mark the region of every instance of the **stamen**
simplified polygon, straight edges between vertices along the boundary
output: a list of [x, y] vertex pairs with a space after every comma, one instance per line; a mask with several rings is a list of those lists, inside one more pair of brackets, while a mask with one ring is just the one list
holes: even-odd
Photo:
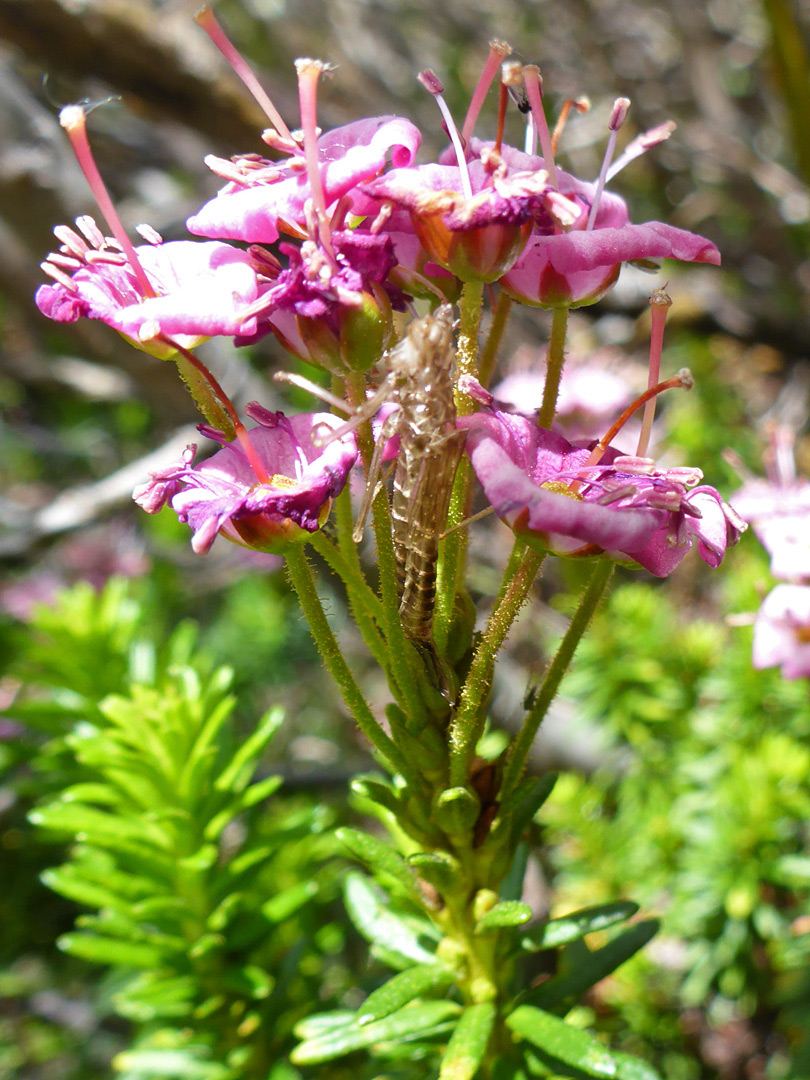
[[89, 266], [101, 264], [104, 265], [110, 265], [123, 266], [127, 265], [127, 258], [123, 252], [113, 249], [98, 250], [92, 249], [87, 252], [84, 262]]
[[77, 257], [81, 259], [87, 251], [88, 247], [87, 243], [68, 226], [64, 225], [57, 225], [53, 230], [55, 236], [67, 250]]
[[99, 250], [105, 247], [106, 241], [95, 221], [90, 215], [83, 215], [75, 219], [75, 222], [77, 227], [90, 244], [92, 248]]
[[163, 242], [163, 237], [150, 225], [145, 223], [135, 226], [136, 232], [148, 243], [159, 247]]
[[583, 469], [598, 464], [611, 442], [636, 411], [650, 400], [667, 389], [674, 388], [692, 389], [694, 381], [689, 369], [684, 368], [671, 378], [652, 386], [635, 400], [621, 415], [597, 444], [582, 467]]
[[40, 267], [45, 274], [52, 278], [65, 288], [72, 292], [78, 292], [78, 287], [71, 277], [66, 274], [58, 267], [48, 261], [40, 263]]
[[208, 5], [202, 7], [194, 14], [193, 18], [223, 55], [274, 126], [290, 143], [293, 151], [301, 152], [280, 114], [243, 58], [228, 39], [216, 20]]
[[[648, 389], [655, 385], [659, 378], [664, 329], [668, 311], [672, 304], [672, 300], [664, 291], [665, 285], [653, 292], [650, 297], [651, 315], [651, 332]], [[649, 445], [655, 411], [655, 397], [646, 402], [636, 454], [641, 457], [645, 456]]]
[[559, 116], [552, 133], [551, 140], [552, 150], [556, 154], [559, 141], [565, 128], [570, 111], [573, 107], [579, 114], [584, 114], [590, 110], [591, 106], [590, 100], [586, 96], [582, 96], [576, 99], [567, 99], [563, 105]]
[[499, 102], [498, 117], [494, 150], [500, 156], [504, 131], [506, 111], [509, 98], [508, 87], [502, 83], [499, 92]]
[[85, 264], [84, 260], [60, 251], [49, 254], [48, 261], [53, 265], [75, 271]]
[[449, 109], [443, 97], [443, 86], [435, 73], [428, 69], [418, 74], [418, 80], [432, 95], [436, 101], [445, 122], [445, 126], [456, 153], [457, 163], [460, 170], [463, 193], [466, 199], [471, 200], [473, 193], [462, 140], [456, 127]]
[[619, 131], [625, 121], [631, 101], [627, 98], [617, 98], [614, 104], [609, 124], [610, 133], [598, 179], [596, 189], [587, 224], [585, 230], [590, 230], [594, 227], [602, 194], [605, 186], [608, 170], [612, 160]]
[[298, 77], [299, 99], [304, 145], [304, 151], [313, 205], [317, 220], [318, 236], [323, 247], [328, 253], [332, 261], [336, 264], [331, 238], [330, 224], [326, 214], [326, 204], [318, 157], [316, 112], [317, 114], [317, 85], [320, 75], [329, 68], [321, 61], [306, 58], [296, 60], [295, 65]]
[[554, 152], [542, 102], [542, 81], [539, 69], [536, 65], [524, 65], [523, 70], [524, 83], [531, 107], [532, 113], [542, 149], [545, 168], [549, 175], [549, 181], [554, 188], [558, 187], [558, 182], [554, 158]]
[[489, 42], [489, 54], [478, 82], [475, 89], [462, 127], [461, 138], [463, 144], [467, 145], [472, 134], [483, 102], [501, 63], [512, 51], [508, 43], [495, 39]]
[[524, 152], [531, 156], [536, 156], [538, 139], [533, 115], [530, 111], [527, 116], [527, 124], [524, 142]]
[[[66, 132], [78, 161], [108, 226], [124, 252], [144, 296], [148, 298], [157, 296], [139, 261], [135, 250], [124, 229], [94, 160], [87, 136], [85, 111], [83, 107], [78, 105], [72, 105], [61, 109], [59, 116], [59, 122]], [[77, 225], [81, 226], [77, 218]]]
[[465, 528], [474, 523], [485, 518], [496, 511], [494, 507], [489, 506], [455, 525], [449, 529], [439, 534], [438, 540], [443, 540], [463, 528]]
[[335, 409], [348, 415], [352, 414], [354, 410], [348, 403], [321, 386], [302, 376], [292, 372], [282, 370], [274, 373], [273, 377], [274, 381], [283, 382], [297, 387], [310, 393]]
[[643, 133], [630, 142], [618, 159], [608, 170], [606, 179], [609, 183], [629, 162], [640, 156], [649, 149], [667, 140], [675, 129], [676, 125], [674, 121], [668, 121]]

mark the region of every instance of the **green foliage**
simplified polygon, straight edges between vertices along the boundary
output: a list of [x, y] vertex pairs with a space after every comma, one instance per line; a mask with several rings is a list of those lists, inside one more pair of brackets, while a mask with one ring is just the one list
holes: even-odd
[[[809, 914], [810, 879], [803, 875], [810, 811], [810, 756], [806, 743], [810, 720], [806, 684], [784, 681], [777, 670], [753, 671], [750, 660], [750, 631], [682, 619], [665, 589], [627, 583], [616, 590], [596, 622], [565, 687], [589, 725], [598, 721], [606, 765], [589, 778], [564, 775], [544, 812], [561, 898], [572, 905], [585, 898], [609, 901], [620, 890], [661, 912], [663, 947], [678, 958], [675, 966], [662, 972], [651, 959], [636, 962], [605, 987], [604, 994], [644, 1038], [671, 1039], [660, 1010], [668, 992], [684, 1007], [708, 1007], [772, 1027], [774, 1013], [787, 1047], [807, 1015], [806, 958], [797, 944], [795, 927]], [[759, 554], [736, 552], [730, 576], [736, 609], [754, 606], [765, 567]]]
[[313, 875], [314, 859], [320, 861], [331, 812], [300, 798], [280, 798], [281, 777], [266, 774], [263, 758], [284, 717], [271, 709], [245, 737], [234, 719], [230, 672], [193, 656], [194, 628], [182, 624], [163, 646], [148, 639], [143, 612], [122, 582], [112, 582], [100, 596], [83, 586], [66, 593], [58, 607], [38, 611], [29, 648], [20, 661], [29, 678], [28, 693], [13, 711], [48, 736], [32, 759], [47, 795], [28, 814], [42, 836], [68, 845], [66, 860], [41, 875], [47, 887], [85, 910], [58, 943], [63, 952], [83, 962], [103, 965], [113, 976], [112, 1009], [135, 1026], [134, 1044], [114, 1062], [126, 1080], [184, 1077], [219, 1080], [265, 1077], [320, 984], [325, 957], [319, 944], [331, 922], [323, 914], [335, 891], [332, 873]]

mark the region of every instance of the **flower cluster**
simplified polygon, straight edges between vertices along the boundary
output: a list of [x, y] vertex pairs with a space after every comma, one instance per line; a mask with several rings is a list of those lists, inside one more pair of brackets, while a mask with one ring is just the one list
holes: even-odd
[[[539, 73], [534, 66], [505, 62], [509, 48], [495, 41], [462, 129], [456, 128], [432, 71], [419, 77], [442, 111], [451, 143], [435, 162], [416, 163], [422, 134], [410, 120], [395, 116], [368, 117], [323, 133], [317, 125], [317, 87], [326, 65], [314, 60], [297, 61], [301, 129], [293, 133], [251, 77], [245, 78], [272, 121], [262, 136], [274, 159], [252, 152], [206, 161], [225, 186], [188, 219], [187, 228], [200, 240], [163, 243], [153, 229], [140, 227], [146, 244], [133, 248], [117, 218], [89, 151], [83, 110], [70, 106], [61, 117], [112, 233], [106, 237], [89, 217], [55, 230], [61, 248], [42, 265], [53, 282], [40, 288], [36, 301], [45, 315], [62, 322], [84, 317], [105, 321], [138, 347], [177, 361], [208, 420], [229, 430], [201, 429], [224, 446], [208, 461], [194, 465], [194, 449], [135, 493], [138, 502], [151, 513], [168, 503], [193, 530], [195, 551], [207, 552], [216, 534], [259, 550], [276, 551], [319, 528], [357, 453], [351, 434], [320, 447], [313, 431], [331, 423], [325, 413], [287, 418], [253, 405], [247, 414], [260, 425], [248, 433], [222, 390], [191, 350], [210, 335], [231, 336], [238, 346], [272, 333], [289, 353], [342, 377], [369, 369], [395, 340], [394, 312], [407, 309], [416, 295], [455, 299], [468, 283], [495, 283], [515, 302], [561, 309], [592, 303], [614, 285], [624, 262], [664, 257], [718, 264], [718, 251], [710, 241], [659, 222], [631, 224], [627, 206], [605, 186], [624, 164], [671, 134], [672, 124], [641, 135], [613, 162], [615, 143], [630, 102], [619, 98], [610, 117], [607, 152], [598, 179], [585, 182], [561, 170], [555, 163], [557, 137], [547, 129]], [[698, 485], [699, 470], [659, 469], [646, 457], [623, 456], [611, 446], [593, 463], [587, 451], [538, 426], [531, 418], [504, 414], [473, 385], [483, 409], [461, 420], [475, 470], [497, 514], [533, 543], [559, 553], [582, 555], [607, 551], [664, 576], [674, 568], [695, 540], [704, 560], [715, 566], [739, 533], [739, 522], [713, 489]], [[501, 68], [499, 124], [494, 141], [473, 136], [480, 104]], [[508, 95], [519, 96], [528, 127], [522, 150], [502, 141]], [[232, 62], [233, 50], [209, 11], [197, 19]]]
[[740, 514], [752, 527], [771, 559], [771, 574], [783, 582], [775, 587], [761, 605], [754, 624], [753, 664], [760, 668], [780, 665], [785, 678], [810, 677], [810, 481], [797, 479], [793, 453], [794, 435], [788, 428], [775, 428], [771, 433], [771, 445], [766, 457], [767, 479], [750, 479], [734, 497]]

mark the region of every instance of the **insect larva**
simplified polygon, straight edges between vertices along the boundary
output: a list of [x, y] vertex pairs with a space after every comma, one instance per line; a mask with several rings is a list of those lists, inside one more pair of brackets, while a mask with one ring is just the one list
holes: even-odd
[[444, 530], [453, 483], [466, 433], [455, 429], [456, 414], [452, 380], [454, 319], [451, 305], [443, 304], [432, 314], [412, 321], [401, 341], [383, 357], [386, 373], [379, 388], [344, 426], [330, 433], [325, 441], [330, 442], [375, 414], [386, 401], [397, 406], [384, 422], [378, 435], [368, 474], [367, 484], [353, 535], [356, 542], [361, 540], [366, 517], [377, 493], [384, 446], [395, 435], [400, 443], [394, 476], [392, 506], [392, 526], [401, 619], [406, 635], [415, 642], [431, 644], [439, 539]]
[[399, 409], [392, 417], [401, 444], [394, 477], [392, 507], [393, 533], [400, 601], [400, 615], [404, 629], [409, 638], [426, 643], [431, 639], [439, 538], [444, 529], [453, 483], [465, 435], [455, 429], [456, 413], [453, 392], [452, 367], [453, 360], [452, 335], [454, 321], [450, 305], [442, 305], [435, 314], [415, 321], [388, 358], [389, 371], [396, 381]]

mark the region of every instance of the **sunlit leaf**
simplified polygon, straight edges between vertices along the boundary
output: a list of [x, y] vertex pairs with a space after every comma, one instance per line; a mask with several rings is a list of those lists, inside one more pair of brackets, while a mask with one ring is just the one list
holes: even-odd
[[617, 1066], [614, 1058], [597, 1039], [588, 1033], [572, 1026], [554, 1015], [528, 1005], [521, 1005], [506, 1020], [506, 1024], [514, 1034], [527, 1041], [550, 1058], [574, 1067], [592, 1076], [599, 1077], [616, 1077]]

